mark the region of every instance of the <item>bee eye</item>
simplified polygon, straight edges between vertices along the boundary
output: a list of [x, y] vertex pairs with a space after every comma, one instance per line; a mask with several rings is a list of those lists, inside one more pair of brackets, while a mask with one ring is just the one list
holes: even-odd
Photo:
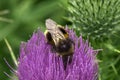
[[47, 42], [51, 44], [54, 44], [51, 33], [50, 32], [46, 32], [45, 36], [46, 35]]
[[47, 38], [49, 42], [50, 41], [52, 40], [52, 37], [50, 33], [48, 32], [47, 31], [46, 38]]

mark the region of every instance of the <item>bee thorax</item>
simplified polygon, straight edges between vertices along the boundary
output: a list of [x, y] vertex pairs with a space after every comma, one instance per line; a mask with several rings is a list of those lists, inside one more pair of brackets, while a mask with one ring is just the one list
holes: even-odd
[[73, 51], [74, 47], [72, 42], [70, 41], [72, 40], [67, 39], [65, 40], [63, 40], [58, 43], [55, 47], [56, 52], [60, 54], [58, 55], [67, 55], [73, 53]]

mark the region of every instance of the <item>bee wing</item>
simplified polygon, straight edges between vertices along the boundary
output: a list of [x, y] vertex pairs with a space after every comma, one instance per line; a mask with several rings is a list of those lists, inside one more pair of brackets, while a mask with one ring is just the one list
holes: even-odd
[[57, 27], [57, 23], [51, 19], [47, 19], [46, 22], [46, 28], [49, 30], [56, 30], [57, 29], [56, 25]]

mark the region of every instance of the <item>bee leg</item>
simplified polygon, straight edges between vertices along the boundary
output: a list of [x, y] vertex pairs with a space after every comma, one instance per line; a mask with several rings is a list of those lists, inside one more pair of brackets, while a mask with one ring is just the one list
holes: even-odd
[[70, 55], [69, 58], [68, 64], [71, 64], [73, 55]]
[[62, 56], [63, 66], [64, 66], [64, 70], [66, 70], [68, 60], [68, 56]]
[[69, 65], [72, 61], [72, 55], [70, 56], [66, 55], [68, 56], [65, 55], [63, 56], [62, 57], [64, 69], [65, 71], [68, 63]]

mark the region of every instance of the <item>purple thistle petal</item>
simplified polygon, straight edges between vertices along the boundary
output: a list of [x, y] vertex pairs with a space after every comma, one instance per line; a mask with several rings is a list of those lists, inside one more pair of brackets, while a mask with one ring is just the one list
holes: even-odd
[[95, 50], [92, 50], [94, 49], [90, 46], [88, 41], [84, 41], [81, 36], [78, 38], [73, 31], [74, 30], [68, 30], [67, 28], [70, 38], [75, 41], [75, 48], [72, 63], [68, 65], [66, 70], [64, 70], [63, 65], [62, 58], [57, 56], [57, 55], [51, 52], [50, 47], [46, 42], [45, 38], [42, 32], [39, 30], [33, 34], [33, 35], [30, 40], [26, 43], [21, 43], [20, 52], [19, 62], [18, 69], [18, 76], [19, 80], [96, 80], [96, 76], [98, 71], [98, 67], [96, 61], [96, 53], [99, 51]]

